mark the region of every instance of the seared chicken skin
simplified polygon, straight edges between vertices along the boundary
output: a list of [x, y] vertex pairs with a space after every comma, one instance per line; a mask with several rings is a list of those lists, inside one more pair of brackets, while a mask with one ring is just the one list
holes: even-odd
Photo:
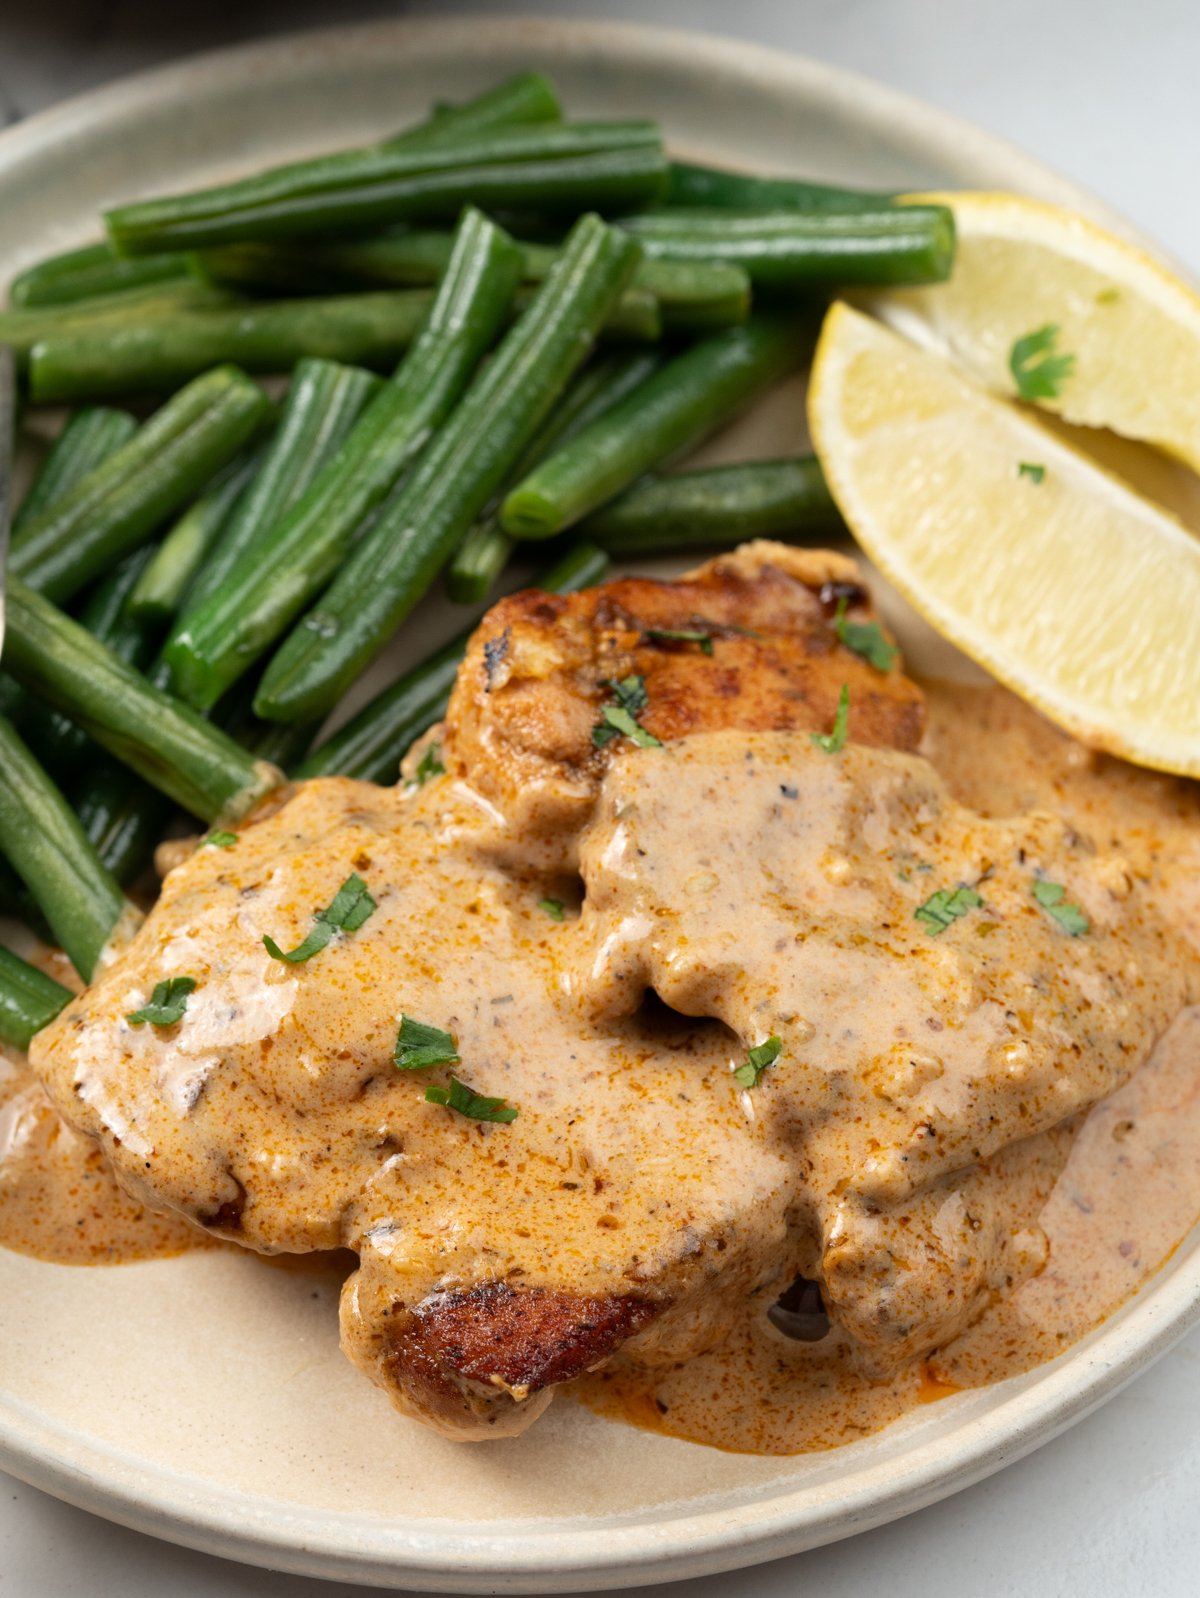
[[856, 624], [876, 619], [856, 565], [841, 555], [757, 541], [709, 562], [676, 582], [623, 578], [569, 596], [523, 591], [501, 601], [482, 618], [461, 669], [442, 737], [445, 764], [501, 810], [524, 858], [537, 838], [551, 855], [573, 859], [579, 830], [619, 741], [597, 746], [594, 731], [619, 682], [633, 675], [644, 684], [646, 707], [638, 719], [646, 732], [663, 742], [710, 730], [829, 731], [843, 686], [850, 687], [850, 738], [857, 743], [910, 750], [920, 741], [925, 717], [919, 689], [899, 671], [882, 674], [838, 640], [837, 617]]
[[[460, 1438], [519, 1432], [562, 1384], [614, 1357], [677, 1362], [718, 1341], [749, 1294], [766, 1304], [798, 1271], [821, 1279], [833, 1318], [871, 1368], [886, 1369], [963, 1327], [989, 1293], [1038, 1265], [1034, 1222], [1078, 1113], [1134, 1070], [1189, 994], [1190, 974], [1161, 956], [1162, 920], [1120, 863], [1050, 816], [988, 822], [953, 804], [914, 748], [922, 733], [921, 693], [898, 671], [875, 668], [843, 642], [839, 621], [871, 618], [856, 569], [842, 558], [755, 545], [673, 584], [623, 580], [568, 599], [524, 593], [495, 606], [473, 639], [442, 737], [447, 774], [410, 793], [335, 780], [305, 784], [224, 849], [203, 848], [173, 871], [136, 941], [36, 1040], [33, 1059], [62, 1113], [101, 1144], [120, 1179], [144, 1200], [264, 1252], [351, 1247], [361, 1260], [342, 1297], [343, 1346], [404, 1411]], [[302, 964], [271, 957], [264, 936], [290, 950], [353, 873], [373, 895], [371, 915]], [[130, 1023], [156, 983], [176, 974], [197, 982], [182, 1022], [162, 1031]], [[449, 1051], [415, 1071], [393, 1058], [403, 1016], [450, 1035]], [[508, 1122], [480, 1120], [444, 1104], [452, 1076], [518, 1114]], [[1054, 883], [1096, 934], [1079, 944], [1031, 893], [1034, 882]], [[934, 891], [970, 890], [936, 935], [916, 912]], [[779, 1056], [748, 1082], [747, 1052], [776, 1034]], [[851, 746], [824, 748], [846, 686]], [[566, 873], [581, 864], [582, 915]], [[645, 1006], [649, 987], [673, 1008]]]

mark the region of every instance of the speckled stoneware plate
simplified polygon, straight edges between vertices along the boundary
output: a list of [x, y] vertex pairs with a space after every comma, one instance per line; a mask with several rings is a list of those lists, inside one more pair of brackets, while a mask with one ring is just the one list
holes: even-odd
[[[63, 1269], [0, 1253], [0, 1465], [64, 1499], [141, 1530], [219, 1554], [295, 1572], [431, 1591], [526, 1593], [643, 1584], [738, 1567], [830, 1541], [912, 1511], [977, 1480], [1037, 1446], [1108, 1398], [1200, 1318], [1200, 1248], [1193, 1238], [1137, 1299], [1071, 1352], [1025, 1377], [926, 1406], [880, 1435], [833, 1452], [789, 1459], [732, 1456], [602, 1421], [564, 1401], [522, 1440], [458, 1448], [397, 1417], [337, 1351], [336, 1282], [306, 1269], [282, 1269], [230, 1251], [109, 1270]], [[549, 69], [574, 113], [658, 116], [675, 148], [703, 157], [885, 188], [943, 184], [1013, 188], [1098, 213], [1098, 206], [1036, 163], [943, 114], [827, 66], [725, 40], [634, 28], [476, 19], [445, 25], [381, 25], [317, 34], [214, 55], [128, 80], [41, 116], [0, 137], [0, 281], [31, 258], [84, 240], [103, 204], [216, 179], [263, 163], [369, 137], [418, 115], [435, 96], [462, 97], [523, 66]], [[798, 447], [802, 396], [792, 390], [740, 426], [736, 449], [768, 454]], [[406, 631], [405, 653], [417, 657], [449, 628], [448, 606], [432, 600]], [[905, 641], [920, 661], [930, 640], [898, 615]]]

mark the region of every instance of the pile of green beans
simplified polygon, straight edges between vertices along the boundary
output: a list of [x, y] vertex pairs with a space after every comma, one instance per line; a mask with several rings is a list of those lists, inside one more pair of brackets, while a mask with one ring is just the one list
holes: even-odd
[[[453, 240], [450, 232], [412, 229], [391, 232], [382, 236], [325, 243], [310, 241], [232, 245], [203, 252], [197, 257], [204, 272], [215, 282], [239, 290], [308, 295], [366, 289], [422, 287], [437, 282], [448, 261]], [[699, 333], [739, 323], [750, 313], [751, 279], [740, 266], [721, 261], [646, 259], [639, 264], [623, 304], [628, 307], [624, 324], [618, 320], [614, 331], [629, 323], [640, 294], [657, 302], [663, 328], [673, 334]], [[520, 240], [525, 283], [542, 282], [555, 258], [554, 246]]]
[[[457, 603], [480, 604], [525, 541], [553, 540], [537, 585], [563, 594], [603, 579], [610, 557], [723, 547], [745, 537], [816, 539], [844, 531], [817, 461], [800, 457], [663, 473], [809, 358], [823, 299], [845, 286], [935, 283], [950, 273], [956, 239], [948, 208], [791, 177], [762, 177], [671, 160], [652, 121], [568, 121], [546, 76], [526, 71], [361, 147], [306, 159], [191, 193], [136, 200], [106, 214], [104, 237], [27, 266], [11, 284], [0, 337], [13, 351], [26, 406], [75, 404], [13, 519], [0, 706], [0, 891], [6, 911], [50, 930], [84, 979], [138, 918], [124, 893], [175, 816], [233, 823], [291, 772], [394, 782], [405, 751], [443, 715], [471, 633], [461, 631], [330, 734], [322, 724], [440, 574]], [[21, 1047], [68, 1002], [66, 989], [0, 946], [0, 1040]], [[157, 396], [146, 421], [110, 402]], [[278, 403], [254, 374], [288, 379]]]
[[329, 579], [345, 555], [356, 528], [393, 487], [401, 472], [443, 423], [505, 317], [519, 277], [520, 256], [504, 231], [473, 210], [460, 224], [458, 249], [447, 270], [420, 338], [387, 387], [376, 397], [342, 448], [290, 513], [276, 522], [265, 541], [251, 549], [194, 611], [189, 609], [165, 650], [174, 690], [196, 706], [208, 709], [261, 656]]
[[499, 516], [503, 530], [517, 539], [545, 539], [574, 524], [589, 512], [615, 496], [653, 466], [694, 447], [791, 371], [797, 370], [811, 352], [816, 327], [809, 316], [790, 320], [757, 315], [743, 327], [730, 329], [698, 343], [653, 374], [645, 383], [545, 460], [506, 495]]
[[[506, 488], [518, 481], [551, 451], [566, 443], [631, 393], [640, 388], [661, 363], [657, 353], [641, 352], [635, 354], [613, 355], [592, 364], [580, 374], [516, 463]], [[501, 528], [497, 510], [475, 523], [460, 545], [446, 571], [447, 593], [459, 604], [476, 604], [487, 596], [507, 562], [516, 542]], [[548, 586], [543, 578], [538, 586]]]
[[48, 921], [53, 934], [82, 978], [89, 980], [114, 928], [126, 911], [126, 902], [117, 883], [98, 861], [73, 811], [6, 718], [0, 718], [0, 768], [5, 776], [0, 786], [0, 849], [15, 868]]
[[255, 701], [256, 711], [267, 720], [307, 719], [328, 713], [355, 677], [369, 664], [421, 597], [506, 477], [588, 353], [606, 317], [635, 269], [640, 253], [630, 237], [593, 215], [585, 215], [575, 226], [546, 281], [420, 459], [402, 495], [347, 560], [318, 605], [287, 638], [268, 667]]
[[266, 394], [236, 367], [216, 367], [173, 396], [129, 441], [102, 461], [42, 513], [24, 523], [13, 538], [9, 569], [32, 587], [59, 602], [69, 600], [149, 535], [165, 518], [190, 501], [222, 466], [232, 459], [263, 422], [270, 408]]

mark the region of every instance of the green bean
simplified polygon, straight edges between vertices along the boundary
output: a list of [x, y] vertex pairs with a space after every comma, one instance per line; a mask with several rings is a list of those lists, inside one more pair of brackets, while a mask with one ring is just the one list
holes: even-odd
[[258, 471], [236, 505], [188, 589], [183, 607], [168, 639], [167, 646], [188, 626], [208, 600], [223, 589], [236, 569], [258, 559], [255, 553], [279, 521], [301, 500], [327, 465], [334, 460], [364, 415], [384, 391], [381, 380], [359, 368], [350, 368], [322, 360], [302, 360], [295, 370], [277, 430]]
[[84, 477], [130, 439], [137, 430], [137, 422], [128, 412], [101, 407], [86, 407], [73, 412], [45, 455], [38, 472], [12, 522], [12, 531], [16, 534], [74, 487]]
[[[176, 808], [172, 802], [105, 753], [100, 751], [86, 782], [74, 793], [74, 807], [84, 830], [105, 865], [123, 886], [135, 881], [148, 867]], [[246, 696], [243, 703], [222, 718], [223, 730], [258, 761], [284, 770], [304, 758], [311, 746], [318, 728], [264, 723], [251, 715], [251, 696]]]
[[649, 256], [682, 261], [724, 260], [744, 267], [755, 287], [823, 287], [854, 284], [887, 285], [920, 284], [943, 281], [951, 272], [955, 240], [953, 213], [948, 207], [909, 205], [852, 213], [807, 213], [783, 210], [671, 209], [630, 217], [625, 225], [641, 241]]
[[393, 363], [414, 339], [431, 305], [425, 290], [250, 303], [232, 307], [184, 311], [169, 319], [124, 320], [108, 327], [76, 333], [69, 330], [35, 345], [29, 358], [30, 396], [38, 403], [86, 398], [98, 395], [170, 389], [223, 362], [232, 361], [252, 372], [277, 373], [291, 370], [305, 355], [380, 368]]
[[812, 320], [756, 316], [743, 327], [718, 332], [671, 361], [628, 397], [540, 465], [504, 498], [499, 519], [505, 532], [520, 539], [542, 539], [561, 531], [620, 493], [651, 468], [694, 447], [781, 378], [798, 367], [812, 350]]
[[[437, 281], [449, 257], [453, 235], [444, 231], [406, 230], [374, 238], [338, 241], [312, 240], [235, 244], [200, 253], [201, 268], [215, 281], [251, 290], [309, 294], [343, 292], [353, 288], [420, 287]], [[665, 329], [676, 333], [706, 331], [743, 322], [750, 311], [750, 281], [742, 268], [722, 262], [641, 261], [628, 292], [644, 291], [657, 299]], [[555, 255], [554, 247], [522, 241], [525, 282], [542, 282]]]
[[110, 242], [104, 240], [44, 259], [27, 268], [11, 281], [9, 292], [10, 305], [24, 307], [70, 304], [129, 289], [174, 282], [192, 276], [188, 256], [179, 253], [127, 258], [117, 255]]
[[256, 718], [240, 734], [238, 740], [259, 759], [284, 770], [290, 769], [306, 757], [320, 728], [320, 722], [289, 724], [261, 722]]
[[[661, 364], [657, 353], [610, 354], [584, 368], [518, 461], [505, 486], [511, 487], [533, 469], [545, 456], [577, 434], [645, 381]], [[446, 571], [447, 594], [458, 604], [475, 604], [485, 599], [508, 560], [515, 542], [501, 529], [494, 509], [470, 530]]]
[[70, 990], [0, 945], [0, 1040], [22, 1051], [27, 1050], [33, 1037], [61, 1011], [72, 997]]
[[57, 305], [20, 307], [0, 312], [0, 341], [12, 349], [19, 368], [24, 369], [35, 346], [44, 341], [91, 333], [108, 336], [131, 320], [161, 329], [164, 320], [188, 310], [229, 306], [235, 297], [227, 289], [191, 278], [187, 280], [119, 291], [93, 300]]
[[252, 759], [222, 732], [154, 686], [18, 578], [9, 582], [5, 663], [21, 684], [66, 714], [148, 782], [203, 819], [241, 816], [280, 779], [276, 770]]
[[319, 724], [308, 723], [291, 725], [264, 722], [253, 714], [253, 686], [240, 686], [229, 696], [230, 704], [221, 706], [221, 723], [227, 733], [257, 758], [288, 771], [306, 757], [320, 728]]
[[37, 518], [30, 520], [13, 540], [10, 571], [58, 603], [67, 601], [143, 540], [172, 513], [188, 502], [224, 463], [234, 456], [259, 426], [270, 406], [266, 394], [243, 373], [228, 365], [209, 372], [170, 399], [129, 442], [112, 454]]
[[137, 779], [123, 764], [102, 752], [84, 784], [73, 797], [74, 808], [85, 833], [105, 867], [123, 887], [132, 883], [145, 872], [176, 808], [160, 791]]
[[[658, 343], [663, 333], [663, 322], [659, 303], [651, 292], [636, 285], [629, 285], [617, 299], [604, 322], [601, 333], [606, 342], [642, 345]], [[532, 285], [519, 288], [514, 300], [514, 311], [522, 314], [533, 302], [537, 289]]]
[[420, 337], [390, 383], [374, 400], [342, 447], [306, 493], [194, 611], [190, 608], [165, 650], [175, 691], [196, 707], [209, 708], [282, 633], [337, 569], [359, 524], [389, 494], [400, 475], [451, 410], [504, 319], [519, 276], [520, 256], [504, 232], [476, 211], [467, 210], [460, 225], [458, 245]]
[[803, 458], [748, 462], [693, 471], [670, 476], [648, 476], [580, 523], [579, 532], [610, 552], [630, 555], [696, 547], [725, 546], [752, 538], [809, 538], [844, 533], [844, 526], [815, 456]]
[[498, 126], [561, 121], [561, 109], [553, 85], [545, 75], [532, 71], [515, 75], [470, 100], [455, 104], [439, 104], [423, 122], [384, 142], [390, 146], [431, 138], [459, 138]]
[[0, 848], [23, 880], [58, 941], [83, 979], [89, 980], [120, 918], [131, 910], [114, 879], [102, 866], [65, 800], [6, 718], [0, 718], [0, 764], [5, 776], [0, 788]]
[[[652, 295], [659, 303], [664, 328], [671, 333], [697, 333], [743, 323], [750, 312], [751, 288], [749, 277], [739, 266], [719, 261], [651, 259], [648, 255], [638, 264], [631, 286]], [[553, 261], [554, 247], [535, 243], [524, 243], [527, 280], [541, 282]]]
[[6, 948], [0, 948], [0, 1041], [25, 1051], [45, 1025], [49, 1026], [61, 1009], [70, 1004], [70, 990]]
[[509, 561], [515, 541], [501, 529], [493, 514], [476, 523], [467, 533], [446, 570], [446, 592], [455, 603], [467, 605], [480, 603], [491, 591]]
[[[96, 586], [79, 613], [79, 622], [90, 634], [128, 664], [140, 670], [146, 666], [154, 652], [155, 639], [144, 623], [129, 614], [129, 601], [155, 552], [150, 548], [132, 551]], [[76, 776], [82, 763], [99, 753], [90, 739], [68, 718], [52, 711], [47, 717], [26, 718], [22, 727], [41, 761], [61, 785]]]
[[[131, 438], [138, 428], [133, 417], [122, 411], [97, 408], [78, 411], [70, 417], [51, 447], [12, 525], [16, 533], [64, 497], [86, 475]], [[38, 737], [38, 754], [59, 777], [80, 754], [79, 732], [55, 714], [47, 720], [31, 714], [28, 698], [11, 678], [0, 676], [0, 713], [11, 717], [19, 727]], [[95, 614], [84, 619], [89, 628], [113, 626], [115, 619], [98, 591]], [[108, 594], [114, 581], [106, 578], [101, 587]]]
[[291, 633], [266, 670], [254, 705], [258, 714], [269, 720], [306, 720], [328, 711], [431, 585], [441, 567], [505, 479], [588, 354], [601, 326], [634, 271], [640, 253], [629, 237], [592, 215], [579, 219], [530, 308], [513, 327], [416, 466], [406, 490], [352, 555], [320, 602]]
[[233, 183], [133, 204], [107, 212], [105, 221], [114, 244], [123, 255], [203, 248], [222, 243], [367, 229], [404, 219], [452, 216], [467, 202], [489, 207], [575, 213], [587, 207], [606, 209], [644, 204], [660, 196], [666, 184], [666, 164], [657, 127], [646, 121], [493, 127], [450, 140], [428, 139], [348, 150], [271, 169]]
[[177, 613], [190, 586], [232, 510], [262, 465], [263, 447], [247, 447], [216, 474], [206, 489], [188, 506], [152, 551], [127, 602], [130, 616], [144, 623], [168, 623]]
[[[346, 724], [331, 735], [294, 773], [297, 779], [331, 775], [339, 775], [380, 783], [394, 781], [402, 758], [416, 738], [444, 716], [457, 673], [475, 626], [466, 628], [376, 696]], [[578, 543], [541, 574], [535, 585], [546, 592], [569, 593], [601, 581], [608, 572], [608, 558], [594, 546]]]
[[809, 211], [859, 211], [889, 204], [896, 196], [886, 192], [856, 190], [805, 180], [756, 176], [677, 161], [671, 163], [666, 202], [670, 206], [793, 209]]

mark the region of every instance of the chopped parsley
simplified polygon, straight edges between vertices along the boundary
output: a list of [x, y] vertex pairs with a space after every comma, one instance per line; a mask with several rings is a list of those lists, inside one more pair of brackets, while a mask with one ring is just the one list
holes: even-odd
[[1033, 897], [1070, 936], [1077, 937], [1087, 932], [1090, 927], [1089, 918], [1079, 906], [1065, 900], [1065, 886], [1042, 879], [1037, 879], [1032, 886]]
[[734, 1071], [734, 1079], [743, 1088], [749, 1090], [755, 1087], [764, 1071], [778, 1060], [782, 1050], [781, 1038], [777, 1035], [773, 1035], [762, 1043], [750, 1049], [745, 1062]]
[[702, 653], [708, 656], [713, 656], [713, 641], [711, 632], [699, 630], [650, 628], [645, 630], [644, 637], [652, 642], [669, 642], [694, 643], [698, 645]]
[[849, 685], [844, 684], [840, 693], [832, 731], [827, 734], [810, 734], [812, 743], [828, 754], [837, 753], [843, 748], [847, 740], [850, 697]]
[[848, 599], [844, 596], [839, 599], [835, 619], [835, 632], [840, 642], [852, 651], [862, 657], [876, 670], [886, 673], [892, 669], [898, 657], [898, 651], [886, 638], [877, 623], [846, 622]]
[[980, 907], [984, 900], [973, 887], [961, 886], [953, 890], [938, 890], [914, 911], [914, 917], [927, 926], [930, 936], [939, 936], [956, 920], [966, 915], [970, 909]]
[[554, 897], [547, 897], [539, 900], [539, 908], [554, 921], [560, 922], [564, 921], [564, 902]]
[[189, 976], [178, 976], [156, 983], [150, 1000], [143, 1008], [126, 1016], [130, 1024], [140, 1026], [148, 1023], [157, 1027], [165, 1027], [177, 1024], [183, 1017], [187, 1007], [188, 997], [197, 987], [196, 980]]
[[640, 748], [661, 747], [661, 741], [641, 726], [637, 718], [649, 703], [643, 676], [631, 675], [610, 683], [615, 702], [603, 707], [601, 713], [602, 720], [592, 728], [592, 743], [598, 748], [602, 748], [619, 735], [629, 736]]
[[1095, 298], [1096, 304], [1107, 305], [1118, 303], [1121, 298], [1120, 290], [1113, 285], [1097, 292]]
[[456, 1064], [461, 1060], [451, 1033], [402, 1014], [394, 1052], [394, 1063], [400, 1070], [419, 1070], [442, 1064]]
[[223, 849], [227, 849], [234, 846], [238, 840], [238, 834], [227, 831], [215, 831], [202, 838], [198, 847], [210, 846]]
[[1046, 470], [1044, 465], [1035, 463], [1021, 462], [1018, 467], [1018, 477], [1027, 478], [1036, 485], [1040, 485], [1045, 478]]
[[289, 963], [303, 963], [327, 947], [337, 931], [352, 932], [361, 927], [377, 907], [364, 881], [356, 874], [351, 874], [341, 886], [330, 905], [316, 914], [313, 929], [298, 947], [284, 952], [270, 936], [263, 936], [263, 942], [272, 958]]
[[433, 778], [445, 774], [446, 769], [440, 757], [440, 742], [434, 741], [429, 744], [415, 770], [414, 781], [417, 786], [422, 787]]
[[1015, 341], [1010, 351], [1009, 366], [1020, 398], [1027, 401], [1057, 398], [1073, 372], [1076, 358], [1073, 354], [1056, 352], [1055, 347], [1060, 329], [1057, 324], [1047, 324]]
[[509, 1106], [504, 1098], [492, 1098], [479, 1094], [457, 1078], [451, 1075], [449, 1087], [431, 1086], [426, 1089], [425, 1098], [427, 1102], [443, 1105], [460, 1114], [476, 1120], [504, 1123], [512, 1123], [519, 1116], [516, 1107]]

